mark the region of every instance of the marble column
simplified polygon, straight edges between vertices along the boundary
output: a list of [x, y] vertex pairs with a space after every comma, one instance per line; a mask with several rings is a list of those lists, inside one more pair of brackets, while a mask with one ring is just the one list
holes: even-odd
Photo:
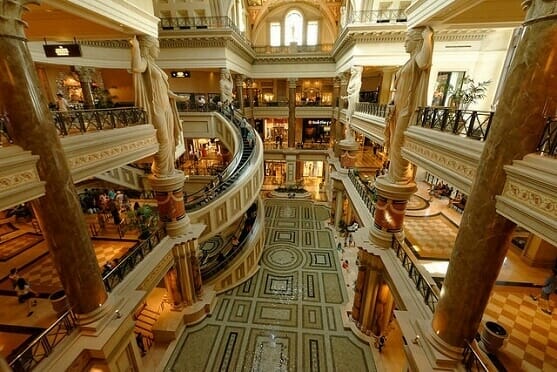
[[340, 109], [339, 105], [340, 97], [340, 79], [335, 77], [333, 81], [332, 104], [333, 110], [333, 114], [331, 126], [330, 141], [334, 148], [336, 147], [335, 144], [340, 140], [339, 136], [341, 129], [336, 129], [341, 126], [341, 124], [338, 119], [339, 119], [339, 115]]
[[244, 112], [244, 102], [243, 89], [244, 75], [236, 75], [235, 79], [236, 91], [236, 98], [239, 103], [239, 109], [243, 114]]
[[296, 185], [297, 163], [297, 159], [296, 155], [289, 154], [285, 156], [286, 166], [286, 178], [285, 182], [287, 186], [291, 186]]
[[383, 277], [384, 267], [381, 257], [370, 253], [359, 247], [358, 256], [359, 266], [355, 289], [354, 303], [352, 309], [352, 318], [360, 330], [367, 335], [373, 334], [379, 336], [383, 334], [388, 324], [393, 307], [394, 301], [387, 286]]
[[337, 102], [335, 133], [336, 142], [335, 143], [334, 150], [335, 156], [340, 158], [344, 151], [340, 149], [339, 144], [342, 139], [344, 139], [344, 127], [340, 119], [342, 109], [345, 107], [345, 102], [339, 97], [347, 95], [346, 93], [348, 82], [348, 78], [346, 74], [340, 74], [339, 77], [339, 94]]
[[186, 242], [177, 244], [173, 247], [173, 252], [177, 273], [177, 279], [179, 291], [184, 305], [188, 306], [197, 302], [201, 295], [201, 290], [202, 286], [200, 268], [197, 256], [197, 248], [198, 244], [196, 239], [191, 239]]
[[334, 221], [334, 226], [339, 228], [343, 215], [344, 195], [344, 191], [342, 190], [335, 190], [336, 192], [335, 216]]
[[82, 89], [82, 93], [84, 102], [84, 109], [94, 109], [95, 107], [94, 99], [92, 89], [92, 76], [94, 69], [90, 67], [78, 66], [74, 66], [73, 69], [77, 74], [79, 78], [80, 84]]
[[289, 110], [288, 117], [288, 148], [295, 148], [296, 123], [296, 85], [297, 79], [291, 78], [288, 81], [288, 106]]
[[176, 267], [173, 267], [165, 274], [164, 279], [165, 287], [167, 291], [170, 301], [172, 305], [172, 310], [178, 311], [182, 309], [183, 299], [180, 291], [177, 272]]
[[432, 322], [431, 342], [439, 350], [450, 352], [464, 347], [465, 341], [473, 339], [477, 331], [494, 284], [507, 252], [507, 241], [515, 223], [496, 213], [496, 200], [503, 190], [506, 178], [504, 167], [535, 151], [545, 126], [544, 116], [555, 112], [547, 112], [547, 104], [557, 96], [557, 65], [555, 58], [557, 27], [557, 0], [522, 1], [527, 12], [522, 35], [518, 43], [493, 120], [479, 163], [476, 175], [462, 219], [439, 301]]
[[83, 323], [95, 320], [101, 316], [108, 296], [102, 280], [99, 266], [82, 212], [70, 169], [52, 119], [48, 104], [41, 91], [34, 64], [27, 46], [23, 28], [25, 23], [21, 19], [22, 8], [28, 1], [19, 0], [3, 4], [0, 8], [0, 48], [3, 52], [0, 56], [0, 111], [8, 114], [13, 125], [13, 135], [15, 144], [39, 156], [37, 168], [40, 179], [45, 183], [45, 195], [32, 203], [51, 254], [56, 269], [71, 306]]
[[174, 174], [164, 177], [158, 177], [155, 175], [149, 175], [149, 181], [154, 192], [157, 201], [160, 221], [166, 224], [166, 230], [169, 236], [174, 237], [187, 233], [190, 225], [190, 220], [186, 213], [183, 191], [185, 177], [183, 171], [175, 170]]
[[382, 69], [382, 79], [380, 88], [378, 104], [387, 104], [391, 101], [392, 97], [393, 84], [393, 78], [395, 73], [397, 69], [395, 68], [389, 68], [387, 67]]

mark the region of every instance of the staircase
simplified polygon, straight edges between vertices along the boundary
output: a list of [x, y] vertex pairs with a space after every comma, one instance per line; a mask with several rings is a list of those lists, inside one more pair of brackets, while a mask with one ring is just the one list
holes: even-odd
[[[136, 335], [138, 342], [142, 341], [144, 348], [145, 353], [150, 349], [153, 344], [154, 340], [154, 336], [152, 330], [154, 324], [157, 320], [160, 315], [160, 313], [156, 311], [149, 309], [145, 303], [139, 312], [135, 314], [135, 321], [134, 332]], [[141, 338], [138, 337], [141, 335]]]

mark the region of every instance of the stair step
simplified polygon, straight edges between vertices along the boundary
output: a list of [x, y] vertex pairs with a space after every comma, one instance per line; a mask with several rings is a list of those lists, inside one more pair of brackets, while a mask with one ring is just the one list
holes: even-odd
[[149, 316], [153, 315], [154, 316], [157, 318], [161, 315], [160, 314], [158, 311], [150, 309], [151, 308], [146, 307], [142, 310], [141, 314], [142, 313]]
[[156, 317], [150, 316], [142, 312], [137, 318], [138, 321], [141, 321], [148, 324], [154, 324], [158, 318], [159, 317]]
[[136, 322], [135, 325], [135, 329], [150, 333], [152, 333], [152, 327], [149, 325], [147, 325]]

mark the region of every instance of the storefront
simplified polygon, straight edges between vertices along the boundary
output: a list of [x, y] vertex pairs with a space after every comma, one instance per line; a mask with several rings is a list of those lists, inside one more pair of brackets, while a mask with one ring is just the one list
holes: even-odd
[[305, 143], [328, 143], [330, 138], [331, 119], [303, 119], [303, 128], [302, 141]]
[[264, 129], [265, 141], [268, 142], [278, 143], [287, 142], [288, 134], [288, 119], [271, 118], [269, 119], [264, 119]]

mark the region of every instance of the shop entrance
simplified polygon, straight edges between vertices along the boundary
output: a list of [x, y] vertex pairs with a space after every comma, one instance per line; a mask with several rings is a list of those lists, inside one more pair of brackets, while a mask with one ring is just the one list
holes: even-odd
[[265, 161], [265, 184], [279, 185], [284, 184], [286, 180], [286, 161], [274, 161]]

